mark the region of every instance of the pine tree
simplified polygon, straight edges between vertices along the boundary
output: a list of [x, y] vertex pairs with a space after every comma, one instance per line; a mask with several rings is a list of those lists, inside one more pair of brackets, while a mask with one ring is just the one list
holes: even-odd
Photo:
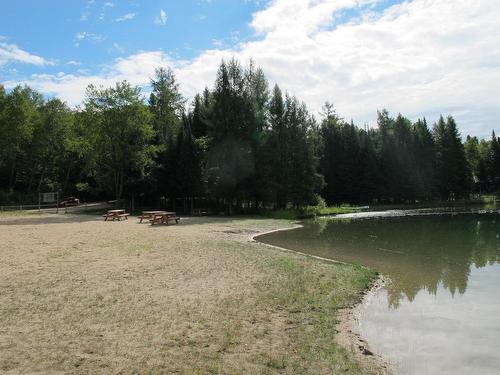
[[179, 85], [176, 80], [173, 71], [169, 68], [159, 68], [155, 70], [155, 77], [151, 80], [152, 92], [149, 101], [150, 108], [153, 115], [153, 127], [156, 131], [157, 143], [163, 145], [168, 144], [171, 138], [177, 133], [179, 125], [180, 117], [183, 111], [185, 101], [179, 90]]
[[496, 136], [493, 130], [490, 145], [489, 166], [488, 166], [491, 184], [491, 189], [496, 192], [500, 187], [500, 140]]
[[429, 200], [433, 198], [436, 192], [435, 169], [435, 152], [434, 141], [430, 130], [427, 125], [427, 121], [424, 117], [423, 119], [419, 119], [412, 125], [413, 145], [411, 152], [415, 161], [415, 192], [416, 190], [415, 198], [422, 200]]
[[470, 185], [470, 171], [466, 160], [464, 148], [454, 120], [451, 116], [448, 117], [446, 123], [442, 115], [434, 127], [433, 132], [436, 148], [436, 161], [437, 183], [438, 188], [443, 199], [455, 199], [464, 195], [467, 191]]

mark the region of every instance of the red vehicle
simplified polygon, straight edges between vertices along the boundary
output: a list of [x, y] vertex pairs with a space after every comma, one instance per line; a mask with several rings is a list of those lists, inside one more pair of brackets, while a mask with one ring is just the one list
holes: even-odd
[[72, 197], [67, 197], [63, 199], [63, 200], [59, 202], [59, 206], [62, 207], [77, 206], [80, 204], [80, 200], [78, 198], [71, 196]]

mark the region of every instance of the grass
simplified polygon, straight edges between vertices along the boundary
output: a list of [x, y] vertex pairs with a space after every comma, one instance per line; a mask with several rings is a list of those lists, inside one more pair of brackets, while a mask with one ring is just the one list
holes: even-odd
[[289, 226], [290, 221], [258, 218], [188, 218], [179, 226], [154, 227], [138, 224], [135, 218], [120, 222], [105, 222], [99, 217], [92, 221], [88, 216], [62, 215], [32, 215], [13, 218], [0, 214], [0, 225], [9, 224], [0, 236], [0, 373], [129, 374], [137, 373], [158, 374], [170, 373], [193, 374], [358, 374], [362, 372], [353, 357], [336, 343], [337, 309], [354, 304], [375, 273], [360, 267], [326, 262], [248, 242], [248, 234]]
[[334, 215], [351, 213], [359, 211], [354, 208], [354, 207], [346, 205], [341, 205], [343, 206], [330, 206], [318, 209], [318, 215], [325, 215], [323, 216], [330, 215]]
[[29, 214], [30, 213], [26, 210], [0, 210], [0, 216], [21, 216]]
[[297, 220], [311, 218], [318, 216], [324, 216], [342, 214], [357, 212], [356, 208], [351, 206], [345, 205], [340, 206], [309, 206], [299, 209], [293, 209], [291, 208], [275, 210], [263, 210], [259, 213], [263, 216], [269, 218], [289, 220]]
[[297, 258], [279, 259], [277, 266], [285, 276], [284, 280], [273, 289], [268, 296], [288, 314], [287, 323], [289, 327], [290, 346], [295, 355], [286, 357], [286, 367], [292, 369], [292, 373], [309, 374], [350, 373], [355, 374], [362, 371], [348, 354], [336, 344], [335, 335], [338, 309], [351, 306], [358, 301], [359, 291], [366, 288], [376, 274], [363, 268], [337, 264], [324, 263], [316, 261], [303, 261]]

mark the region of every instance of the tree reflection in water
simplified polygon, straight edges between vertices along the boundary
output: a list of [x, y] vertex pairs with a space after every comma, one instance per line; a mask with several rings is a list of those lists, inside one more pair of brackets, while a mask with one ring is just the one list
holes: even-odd
[[347, 220], [320, 220], [305, 223], [304, 228], [293, 231], [279, 232], [259, 237], [260, 241], [324, 257], [352, 263], [362, 264], [377, 270], [390, 278], [392, 282], [387, 288], [390, 308], [398, 308], [401, 298], [405, 297], [412, 302], [420, 289], [435, 295], [440, 285], [447, 289], [452, 295], [466, 293], [471, 267], [481, 268], [499, 261], [500, 257], [500, 246], [499, 242], [500, 222], [497, 215], [461, 214], [459, 215], [435, 215]]

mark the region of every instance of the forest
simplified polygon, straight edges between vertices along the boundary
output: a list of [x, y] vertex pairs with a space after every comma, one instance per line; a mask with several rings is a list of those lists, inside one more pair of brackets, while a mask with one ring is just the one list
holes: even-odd
[[64, 196], [75, 195], [86, 201], [116, 199], [143, 206], [165, 205], [176, 200], [196, 197], [206, 199], [230, 211], [302, 207], [324, 201], [328, 204], [410, 203], [435, 200], [451, 200], [467, 198], [472, 194], [496, 193], [500, 188], [500, 139], [493, 133], [490, 140], [467, 136], [463, 141], [452, 116], [440, 117], [431, 126], [424, 117], [413, 122], [401, 114], [392, 117], [386, 109], [377, 112], [377, 127], [359, 126], [340, 117], [332, 105], [327, 101], [318, 120], [299, 99], [284, 92], [277, 85], [270, 87], [263, 71], [251, 61], [245, 66], [233, 59], [221, 62], [212, 88], [207, 88], [188, 102], [183, 96], [172, 69], [158, 68], [151, 80], [147, 98], [138, 88], [124, 81], [108, 88], [89, 85], [82, 105], [72, 109], [58, 98], [47, 98], [29, 87], [20, 85], [8, 91], [0, 85], [0, 205], [36, 203], [39, 192], [58, 191]]

